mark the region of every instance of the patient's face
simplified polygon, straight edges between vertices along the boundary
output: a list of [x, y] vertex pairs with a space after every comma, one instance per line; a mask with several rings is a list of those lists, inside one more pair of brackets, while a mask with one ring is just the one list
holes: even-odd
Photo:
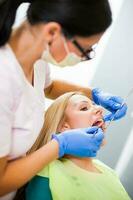
[[101, 127], [104, 131], [105, 127], [105, 124], [103, 120], [103, 111], [101, 107], [99, 106], [94, 105], [90, 99], [85, 96], [81, 95], [73, 95], [69, 101], [68, 105], [65, 112], [66, 118], [66, 120], [70, 127], [70, 129], [79, 128], [84, 128], [92, 126], [96, 126]]

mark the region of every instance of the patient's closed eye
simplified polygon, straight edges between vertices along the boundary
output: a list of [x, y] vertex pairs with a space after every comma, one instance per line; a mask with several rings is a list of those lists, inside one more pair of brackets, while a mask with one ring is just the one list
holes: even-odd
[[85, 111], [89, 109], [87, 106], [85, 106], [79, 109], [82, 111]]

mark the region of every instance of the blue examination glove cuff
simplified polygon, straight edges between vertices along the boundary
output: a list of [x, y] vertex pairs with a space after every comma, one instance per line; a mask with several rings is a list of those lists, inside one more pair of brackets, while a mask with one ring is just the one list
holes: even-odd
[[59, 146], [59, 158], [63, 157], [65, 153], [65, 145], [63, 141], [63, 136], [62, 138], [61, 134], [59, 138], [57, 134], [53, 134], [52, 137], [52, 139], [54, 139], [58, 142]]
[[100, 105], [99, 98], [98, 97], [99, 93], [103, 92], [100, 90], [102, 89], [96, 88], [95, 87], [92, 91], [92, 99], [94, 102], [95, 103], [98, 105]]

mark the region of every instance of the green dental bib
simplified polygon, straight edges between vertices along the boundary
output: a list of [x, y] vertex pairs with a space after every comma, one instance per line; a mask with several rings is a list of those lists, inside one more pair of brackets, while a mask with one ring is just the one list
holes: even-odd
[[129, 196], [128, 195], [120, 182], [118, 178], [115, 174], [114, 171], [99, 161], [95, 160], [93, 161], [96, 167], [102, 173], [96, 173], [87, 171], [77, 166], [72, 162], [71, 161], [66, 159], [62, 159], [62, 161], [58, 160], [50, 164], [48, 168], [41, 171], [37, 176], [46, 177], [46, 175], [49, 179], [49, 184], [52, 195], [53, 200], [130, 200]]

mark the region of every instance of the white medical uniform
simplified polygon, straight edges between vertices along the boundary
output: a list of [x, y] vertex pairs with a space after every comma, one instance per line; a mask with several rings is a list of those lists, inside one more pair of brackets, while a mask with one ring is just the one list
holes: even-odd
[[[34, 143], [41, 130], [44, 120], [45, 103], [44, 88], [47, 88], [52, 82], [50, 75], [50, 69], [49, 65], [42, 60], [37, 61], [34, 66], [34, 87], [29, 83], [25, 76], [23, 71], [12, 50], [8, 44], [0, 49], [0, 158], [8, 155], [10, 160], [20, 157], [26, 154], [26, 153], [31, 147]], [[12, 193], [0, 198], [0, 200], [12, 200], [16, 192], [12, 192]]]

